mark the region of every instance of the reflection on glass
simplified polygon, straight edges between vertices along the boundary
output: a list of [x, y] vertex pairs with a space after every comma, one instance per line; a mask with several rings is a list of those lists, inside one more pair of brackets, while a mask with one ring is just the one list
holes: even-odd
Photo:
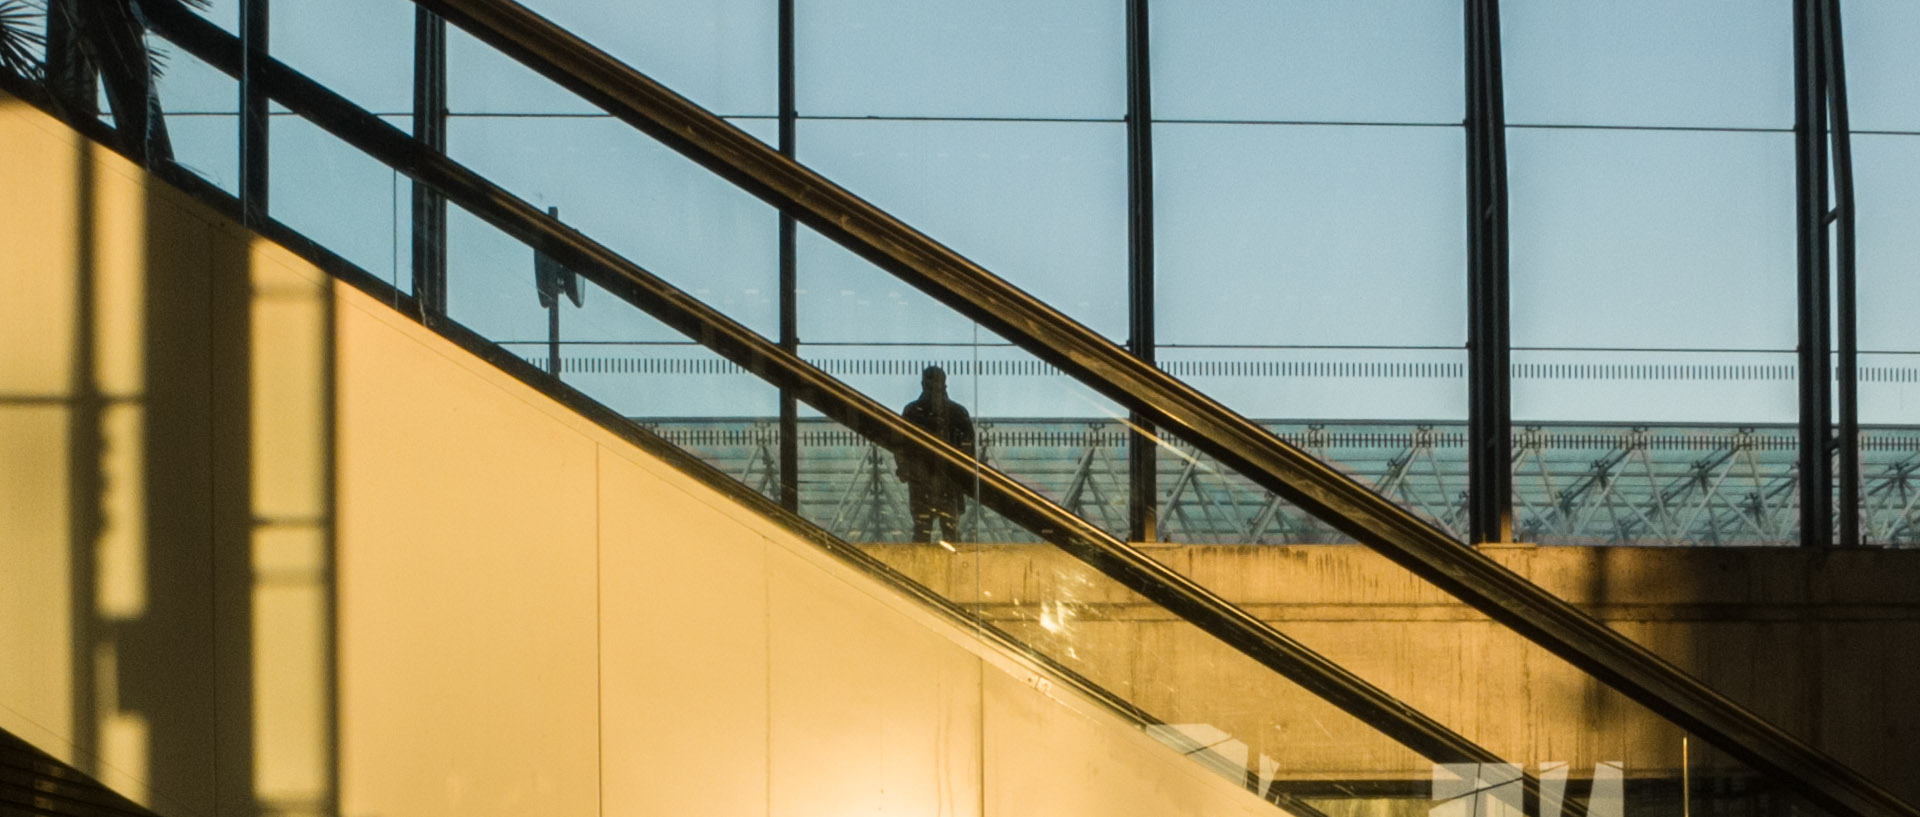
[[[587, 103], [462, 34], [449, 33], [456, 64], [485, 67], [481, 76], [453, 70], [449, 91], [453, 114], [448, 126], [449, 156], [541, 208], [557, 208], [561, 221], [729, 314], [733, 319], [769, 336], [777, 335], [777, 214], [772, 208], [619, 121], [603, 115], [579, 115]], [[752, 127], [771, 130], [767, 123], [751, 122]]]

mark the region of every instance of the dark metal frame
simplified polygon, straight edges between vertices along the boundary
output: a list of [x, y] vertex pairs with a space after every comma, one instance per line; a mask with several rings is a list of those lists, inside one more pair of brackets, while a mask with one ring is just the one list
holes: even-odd
[[1505, 125], [1498, 0], [1465, 0], [1466, 53], [1466, 121], [1468, 202], [1469, 297], [1468, 302], [1469, 478], [1468, 519], [1469, 543], [1510, 543], [1513, 534], [1508, 241]]
[[[1129, 250], [1129, 352], [1151, 366], [1156, 355], [1152, 143], [1149, 0], [1128, 0], [1126, 30]], [[1150, 418], [1135, 411], [1129, 419], [1133, 429], [1128, 438], [1128, 541], [1151, 542], [1157, 538], [1160, 499], [1158, 487], [1158, 445]]]
[[[427, 9], [416, 8], [412, 118], [414, 136], [428, 149], [444, 153], [447, 146], [448, 91], [446, 30], [444, 21]], [[412, 291], [422, 318], [443, 317], [447, 310], [447, 212], [444, 197], [430, 186], [414, 182], [411, 186], [411, 267]], [[557, 375], [559, 370], [556, 364], [552, 371]]]
[[1837, 480], [1838, 546], [1848, 547], [1864, 544], [1861, 527], [1864, 514], [1861, 442], [1858, 403], [1858, 342], [1856, 276], [1856, 230], [1854, 185], [1840, 0], [1820, 0], [1828, 115], [1831, 139], [1834, 219], [1833, 250], [1837, 353]]
[[1858, 412], [1857, 319], [1854, 193], [1839, 0], [1794, 0], [1797, 284], [1800, 454], [1799, 465], [1800, 542], [1804, 547], [1860, 546], [1862, 509]]
[[[794, 0], [778, 0], [778, 143], [781, 154], [792, 159], [797, 155], [797, 112], [795, 66], [797, 53]], [[798, 355], [798, 316], [797, 223], [791, 214], [781, 211], [779, 218], [779, 281], [779, 345], [788, 353]], [[791, 511], [799, 508], [799, 452], [797, 399], [790, 390], [782, 389], [779, 398], [779, 500], [783, 507]]]
[[1795, 142], [1797, 253], [1797, 352], [1799, 377], [1798, 418], [1800, 437], [1800, 541], [1805, 547], [1827, 547], [1832, 537], [1833, 505], [1831, 496], [1833, 439], [1832, 435], [1830, 331], [1827, 150], [1823, 132], [1826, 107], [1826, 72], [1820, 8], [1826, 0], [1794, 0]]
[[[469, 212], [584, 276], [743, 368], [784, 389], [864, 437], [893, 451], [912, 450], [955, 476], [978, 480], [981, 503], [1045, 538], [1077, 558], [1418, 753], [1437, 762], [1501, 762], [1500, 758], [1374, 687], [1183, 576], [1053, 503], [998, 470], [983, 468], [964, 453], [649, 272], [564, 225], [547, 214], [277, 61], [263, 60], [258, 76], [275, 100], [373, 158], [438, 189]], [[168, 10], [154, 14], [155, 28], [170, 40], [222, 71], [237, 72], [241, 54], [237, 41], [189, 12]], [[596, 419], [630, 423], [581, 395], [574, 403]], [[497, 348], [486, 357], [515, 371], [531, 367]], [[436, 328], [444, 334], [477, 338], [448, 320]], [[735, 491], [766, 511], [770, 501]], [[369, 275], [353, 275], [363, 287]], [[548, 388], [567, 389], [555, 380]], [[675, 460], [693, 460], [682, 452]]]
[[239, 12], [239, 30], [244, 52], [239, 80], [239, 186], [243, 223], [255, 228], [269, 219], [269, 115], [267, 94], [258, 77], [263, 61], [269, 57], [269, 0], [243, 0]]
[[[1250, 477], [1264, 488], [1317, 515], [1447, 592], [1823, 807], [1848, 815], [1920, 815], [1914, 807], [1687, 675], [1643, 647], [1353, 481], [1025, 293], [551, 23], [507, 0], [417, 0], [489, 44], [841, 244]], [[999, 508], [1000, 499], [982, 499], [1044, 534], [1059, 531], [1024, 508]], [[1107, 562], [1111, 551], [1088, 556], [1111, 575], [1126, 575], [1132, 561]], [[1192, 608], [1176, 598], [1166, 605], [1178, 613]], [[959, 461], [942, 460], [958, 474], [967, 473]]]

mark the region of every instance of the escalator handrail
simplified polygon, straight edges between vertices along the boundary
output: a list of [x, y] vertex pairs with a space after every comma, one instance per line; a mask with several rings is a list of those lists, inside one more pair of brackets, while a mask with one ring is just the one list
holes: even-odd
[[1110, 341], [565, 30], [510, 0], [414, 0], [476, 37], [769, 203], [1188, 442], [1636, 701], [1821, 805], [1850, 817], [1920, 817], [1920, 810], [1806, 743], [1737, 704], [1604, 624], [1190, 387], [1131, 355]]
[[[783, 388], [859, 434], [895, 452], [905, 449], [932, 455], [953, 477], [978, 482], [981, 502], [1143, 596], [1434, 762], [1501, 762], [1501, 758], [1288, 637], [1257, 618], [995, 469], [980, 464], [963, 452], [638, 265], [573, 230], [546, 213], [278, 61], [265, 57], [254, 64], [270, 98], [376, 159], [437, 190], [468, 211], [553, 258], [753, 374]], [[220, 70], [238, 77], [242, 58], [238, 39], [173, 3], [159, 3], [148, 19], [159, 34]]]

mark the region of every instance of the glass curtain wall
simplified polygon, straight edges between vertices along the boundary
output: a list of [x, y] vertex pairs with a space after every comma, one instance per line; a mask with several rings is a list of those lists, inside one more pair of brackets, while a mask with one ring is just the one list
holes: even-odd
[[[1104, 0], [1033, 3], [1005, 0], [962, 3], [900, 3], [889, 0], [802, 0], [795, 4], [796, 153], [801, 162], [1118, 343], [1125, 343], [1128, 315], [1124, 4]], [[1030, 483], [1113, 533], [1126, 534], [1128, 474], [1116, 407], [1019, 349], [813, 232], [802, 230], [797, 245], [797, 327], [802, 355], [897, 411], [916, 399], [926, 367], [942, 368], [950, 397], [971, 412], [981, 459]], [[850, 503], [902, 505], [894, 474], [879, 470], [867, 479], [872, 494], [841, 492]], [[997, 541], [1021, 534], [982, 517], [962, 538]], [[803, 462], [803, 484], [821, 484], [828, 462]]]
[[[1376, 489], [1464, 538], [1467, 284], [1463, 22], [1461, 4], [1369, 0], [1326, 4], [1237, 1], [1200, 4], [1155, 2], [1150, 19], [1153, 126], [1156, 353], [1160, 367], [1373, 485]], [[1163, 459], [1164, 528], [1187, 528], [1195, 514], [1239, 510], [1240, 491], [1211, 469], [1176, 450]], [[1241, 529], [1214, 531], [1219, 541], [1324, 542], [1340, 537], [1255, 494]]]
[[[448, 30], [448, 154], [562, 221], [769, 337], [777, 333], [777, 212], [462, 31]], [[542, 292], [535, 254], [458, 210], [448, 220], [448, 315], [476, 329], [625, 415], [651, 422], [688, 417], [754, 422], [777, 412], [776, 392], [664, 326], [634, 314], [611, 294], [565, 275]], [[774, 139], [777, 85], [773, 1], [611, 4], [569, 0], [529, 2], [534, 11], [588, 37], [599, 47], [768, 142]], [[729, 443], [691, 447], [712, 457], [729, 456]]]
[[1640, 0], [1593, 4], [1513, 0], [1502, 4], [1510, 185], [1516, 538], [1544, 543], [1707, 543], [1786, 544], [1795, 541], [1796, 301], [1793, 26], [1791, 0], [1732, 3], [1675, 3]]
[[[1510, 0], [1501, 3], [1510, 197], [1516, 539], [1549, 543], [1789, 544], [1797, 524], [1792, 2], [1572, 4]], [[1285, 4], [1227, 0], [1149, 5], [1157, 365], [1464, 537], [1467, 283], [1463, 22], [1456, 3]], [[1121, 344], [1129, 333], [1125, 2], [901, 4], [864, 0], [795, 2], [796, 150], [801, 161]], [[780, 332], [778, 214], [457, 31], [448, 33], [450, 153], [772, 338]], [[983, 455], [1116, 532], [1127, 527], [1125, 414], [835, 244], [800, 229], [796, 329], [803, 355], [897, 409], [915, 397], [925, 365], [944, 366], [953, 395], [978, 418]], [[1920, 535], [1920, 436], [1910, 431], [1920, 393], [1920, 339], [1902, 310], [1917, 298], [1911, 216], [1920, 205], [1920, 109], [1909, 92], [1920, 15], [1895, 0], [1844, 0], [1857, 195], [1865, 543], [1907, 545]], [[720, 431], [740, 440], [740, 467], [767, 469], [778, 402], [727, 391], [745, 375], [699, 356], [676, 335], [603, 315], [605, 292], [547, 307], [526, 250], [493, 249], [469, 217], [449, 215], [451, 315], [509, 341], [529, 361], [622, 395], [616, 408], [689, 438]], [[778, 0], [627, 3], [535, 0], [533, 8], [769, 143], [778, 141]], [[411, 182], [275, 107], [270, 135], [270, 215], [405, 290], [412, 278]], [[271, 53], [403, 129], [413, 129], [414, 6], [401, 0], [271, 4]], [[1324, 542], [1340, 538], [1175, 444], [1161, 449], [1158, 537], [1175, 542]], [[158, 87], [179, 162], [230, 192], [238, 192], [237, 82], [162, 44], [169, 57]], [[830, 428], [803, 414], [811, 456], [852, 461]], [[199, 13], [236, 32], [241, 0], [215, 0]], [[833, 495], [864, 470], [834, 464], [813, 489]]]

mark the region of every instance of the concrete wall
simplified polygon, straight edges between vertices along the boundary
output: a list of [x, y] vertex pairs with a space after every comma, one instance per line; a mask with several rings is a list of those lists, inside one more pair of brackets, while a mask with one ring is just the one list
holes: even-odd
[[258, 240], [30, 108], [0, 98], [0, 182], [0, 292], [0, 648], [0, 724], [164, 814], [526, 815], [661, 814], [1269, 814], [1268, 807], [1135, 729], [762, 520], [274, 246]]
[[[1911, 690], [1920, 666], [1920, 552], [1879, 550], [1809, 552], [1796, 549], [1592, 548], [1510, 546], [1486, 549], [1496, 560], [1592, 613], [1732, 698], [1911, 799], [1920, 799], [1920, 700]], [[1530, 766], [1567, 762], [1575, 771], [1618, 760], [1630, 777], [1679, 779], [1683, 758], [1695, 776], [1743, 775], [1744, 770], [1668, 723], [1367, 549], [1336, 546], [1143, 546], [1148, 553], [1361, 677], [1505, 758]], [[1208, 724], [1248, 745], [1251, 769], [1265, 755], [1284, 779], [1421, 779], [1432, 766], [1242, 657], [1226, 654], [1215, 640], [1047, 547], [976, 545], [951, 553], [925, 547], [874, 545], [868, 553], [952, 596], [971, 600], [998, 625], [1031, 641], [1075, 646], [1073, 668], [1171, 721]]]

